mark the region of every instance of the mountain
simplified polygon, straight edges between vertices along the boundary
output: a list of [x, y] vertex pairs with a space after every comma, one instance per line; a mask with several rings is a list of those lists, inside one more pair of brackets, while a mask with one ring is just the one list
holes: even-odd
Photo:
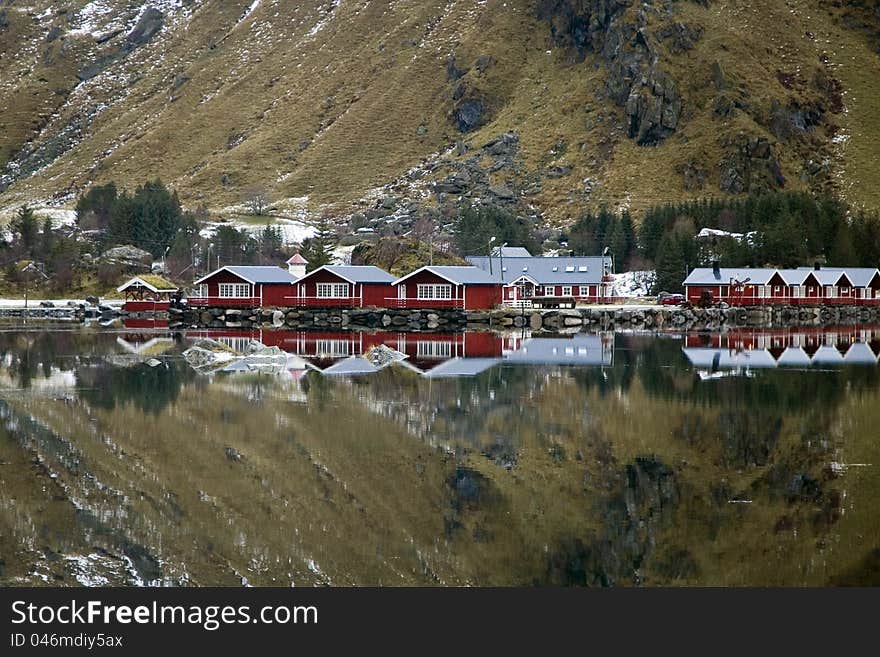
[[880, 129], [880, 4], [875, 0], [840, 1], [600, 0], [168, 0], [113, 2], [104, 0], [0, 0], [0, 207], [9, 210], [24, 202], [69, 206], [87, 185], [113, 180], [128, 188], [159, 175], [174, 186], [185, 204], [219, 209], [237, 204], [256, 191], [267, 194], [279, 214], [357, 213], [360, 224], [388, 215], [406, 218], [457, 204], [461, 195], [540, 215], [549, 226], [569, 222], [585, 208], [605, 203], [638, 211], [654, 203], [782, 188], [830, 191], [859, 207], [880, 208], [880, 176], [874, 160]]

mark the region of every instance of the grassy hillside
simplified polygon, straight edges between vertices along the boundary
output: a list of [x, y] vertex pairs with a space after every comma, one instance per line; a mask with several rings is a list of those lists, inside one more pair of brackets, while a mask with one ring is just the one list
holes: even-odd
[[[330, 205], [343, 212], [370, 204], [383, 185], [428, 207], [441, 202], [428, 184], [458, 171], [467, 161], [486, 172], [486, 184], [511, 190], [521, 203], [534, 205], [552, 224], [569, 221], [584, 207], [608, 203], [638, 210], [661, 201], [779, 187], [832, 189], [856, 205], [880, 207], [873, 145], [880, 133], [876, 3], [704, 1], [620, 3], [603, 0], [400, 0], [391, 3], [350, 0], [261, 1], [249, 14], [250, 0], [162, 0], [121, 3], [40, 0], [0, 3], [0, 190], [0, 209], [26, 201], [67, 203], [87, 184], [113, 179], [128, 187], [159, 174], [176, 186], [186, 204], [220, 208], [241, 202], [250, 189], [265, 188], [278, 207], [317, 216]], [[634, 116], [650, 113], [656, 102], [672, 112], [673, 128], [647, 146], [630, 136]], [[498, 169], [479, 149], [491, 139], [510, 130], [520, 136], [516, 153]], [[404, 174], [427, 163], [417, 175]]]

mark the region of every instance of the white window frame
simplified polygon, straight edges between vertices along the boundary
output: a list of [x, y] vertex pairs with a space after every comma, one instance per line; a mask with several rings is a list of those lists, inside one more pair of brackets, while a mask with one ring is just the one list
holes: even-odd
[[416, 352], [417, 358], [434, 359], [440, 359], [451, 358], [453, 354], [453, 345], [452, 341], [417, 341], [416, 348]]
[[207, 298], [209, 295], [209, 288], [207, 284], [203, 283], [198, 285], [197, 294], [198, 298]]
[[569, 296], [567, 297], [573, 296], [573, 287], [571, 286], [563, 286], [562, 289], [562, 295], [560, 296]]
[[315, 355], [318, 357], [348, 357], [351, 353], [351, 346], [348, 340], [340, 339], [317, 339], [315, 342]]
[[251, 285], [246, 283], [220, 283], [218, 286], [218, 294], [220, 298], [249, 298], [252, 296]]
[[316, 298], [336, 299], [349, 298], [349, 283], [322, 283], [320, 282], [316, 284]]
[[590, 294], [589, 290], [589, 286], [585, 285], [581, 285], [580, 287], [579, 285], [579, 296], [582, 297], [588, 297]]
[[544, 296], [549, 297], [554, 297], [556, 296], [555, 291], [555, 285], [551, 286], [544, 286]]
[[452, 300], [452, 284], [417, 284], [417, 299], [422, 300]]

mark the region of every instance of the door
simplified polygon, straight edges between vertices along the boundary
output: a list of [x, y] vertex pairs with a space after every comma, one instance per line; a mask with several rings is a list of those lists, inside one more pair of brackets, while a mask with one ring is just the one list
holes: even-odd
[[401, 284], [397, 286], [398, 288], [398, 306], [402, 307], [406, 306], [406, 284]]

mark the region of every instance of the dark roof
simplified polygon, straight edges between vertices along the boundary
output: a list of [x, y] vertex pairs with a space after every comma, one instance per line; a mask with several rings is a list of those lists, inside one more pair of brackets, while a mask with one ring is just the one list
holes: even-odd
[[[601, 283], [606, 263], [609, 273], [611, 269], [611, 260], [607, 256], [559, 257], [509, 257], [505, 255], [504, 259], [495, 257], [491, 258], [491, 271], [494, 278], [505, 283], [511, 283], [523, 276], [527, 276], [538, 284], [583, 285], [589, 284], [594, 285]], [[486, 256], [468, 256], [467, 260], [473, 265], [487, 272], [490, 270], [490, 259]]]
[[498, 276], [493, 277], [487, 272], [477, 267], [471, 266], [425, 266], [414, 271], [396, 280], [393, 284], [395, 285], [418, 273], [425, 271], [430, 272], [455, 284], [501, 284]]
[[199, 284], [211, 278], [221, 271], [227, 271], [252, 284], [283, 284], [296, 282], [297, 278], [289, 273], [288, 271], [277, 266], [226, 266], [211, 273], [194, 282]]

